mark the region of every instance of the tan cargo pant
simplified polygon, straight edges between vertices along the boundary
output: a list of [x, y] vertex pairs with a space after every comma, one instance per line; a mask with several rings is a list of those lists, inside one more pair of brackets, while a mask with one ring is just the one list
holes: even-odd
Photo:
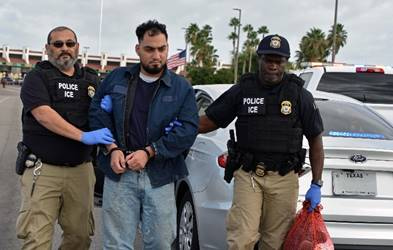
[[227, 217], [227, 241], [229, 250], [253, 250], [256, 243], [259, 239], [259, 249], [268, 250], [276, 250], [280, 249], [285, 239], [285, 237], [295, 217], [299, 186], [298, 181], [298, 175], [292, 171], [283, 177], [276, 172], [268, 171], [266, 175], [261, 177], [256, 176], [254, 172], [246, 172], [240, 169], [234, 173], [234, 193], [232, 206]]
[[55, 223], [57, 219], [63, 231], [62, 243], [59, 249], [66, 250], [88, 250], [91, 242], [90, 236], [94, 235], [94, 224], [93, 211], [95, 176], [93, 167], [91, 163], [84, 163], [74, 167], [66, 167], [43, 164], [41, 169], [41, 173], [38, 177], [32, 194], [31, 194], [33, 183], [33, 168], [26, 169], [21, 179], [21, 188], [22, 202], [17, 221], [16, 229], [18, 238], [23, 240], [23, 244], [22, 249], [31, 249], [48, 250], [52, 249], [52, 240]]

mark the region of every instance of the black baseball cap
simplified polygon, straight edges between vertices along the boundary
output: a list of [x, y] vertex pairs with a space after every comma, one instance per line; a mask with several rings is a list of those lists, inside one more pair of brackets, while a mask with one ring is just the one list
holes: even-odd
[[290, 49], [288, 41], [283, 37], [279, 35], [275, 34], [276, 35], [270, 35], [263, 38], [259, 44], [257, 51], [258, 56], [259, 55], [263, 55], [270, 54], [279, 55], [288, 58], [290, 57]]

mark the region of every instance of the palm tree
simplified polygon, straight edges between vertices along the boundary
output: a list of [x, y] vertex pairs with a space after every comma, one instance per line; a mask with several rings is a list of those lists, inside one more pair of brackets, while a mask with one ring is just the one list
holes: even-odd
[[199, 31], [199, 28], [197, 24], [196, 23], [192, 23], [187, 27], [186, 32], [186, 38], [185, 38], [188, 43], [194, 43], [196, 40], [196, 35]]
[[[335, 55], [338, 53], [339, 49], [345, 45], [347, 40], [348, 35], [346, 30], [344, 30], [344, 25], [337, 23], [336, 26], [336, 38], [335, 51]], [[334, 25], [332, 25], [332, 26], [327, 37], [328, 44], [332, 51], [333, 43], [333, 39]]]
[[300, 44], [299, 43], [300, 50], [296, 52], [298, 58], [297, 60], [298, 64], [305, 61], [309, 61], [310, 62], [315, 61], [322, 62], [326, 62], [326, 59], [329, 54], [329, 46], [327, 41], [325, 38], [325, 33], [320, 29], [314, 27], [302, 37]]
[[211, 45], [212, 41], [212, 27], [208, 25], [205, 25], [200, 31], [198, 34], [197, 44], [196, 44], [199, 50], [196, 59], [200, 66], [206, 65], [211, 67], [210, 62], [210, 57], [213, 51], [212, 52], [213, 49]]
[[214, 66], [217, 60], [216, 50], [212, 44], [213, 37], [212, 36], [212, 27], [206, 24], [201, 30], [196, 24], [192, 23], [186, 30], [186, 41], [190, 43], [190, 53], [193, 59], [191, 64], [201, 67], [205, 66], [210, 67]]
[[302, 51], [302, 43], [299, 44], [300, 50], [297, 50], [296, 52], [296, 56], [294, 56], [298, 59], [296, 61], [297, 67], [300, 67], [302, 62], [303, 62], [307, 61], [305, 60], [305, 56], [303, 52]]
[[235, 52], [236, 46], [237, 34], [235, 32], [231, 32], [229, 36], [227, 38], [232, 41], [233, 48], [232, 53], [233, 55]]
[[[241, 71], [242, 73], [240, 74], [242, 74], [246, 73], [246, 69], [248, 58], [248, 56], [247, 51], [243, 50], [243, 51], [239, 53], [239, 57], [238, 61], [239, 65], [239, 69], [243, 69]], [[240, 73], [240, 70], [239, 71]]]
[[256, 54], [256, 50], [259, 43], [258, 34], [256, 31], [254, 31], [250, 33], [249, 41], [251, 50], [249, 54], [249, 70], [247, 71], [251, 72], [252, 60], [253, 55]]
[[[186, 28], [186, 32], [185, 37], [186, 43], [190, 43], [192, 48], [194, 44], [195, 44], [197, 39], [197, 35], [199, 31], [199, 28], [197, 24], [196, 23], [192, 23]], [[192, 59], [194, 58], [195, 54], [194, 54], [191, 52], [190, 54]]]
[[244, 43], [244, 49], [248, 56], [248, 72], [251, 72], [252, 61], [252, 57], [255, 52], [256, 46], [258, 45], [259, 41], [258, 37], [258, 33], [256, 32], [251, 24], [248, 24], [243, 27], [243, 31], [246, 32], [246, 36], [247, 38], [245, 42]]
[[229, 25], [231, 28], [232, 26], [234, 30], [232, 31], [235, 33], [237, 33], [237, 29], [240, 24], [240, 22], [238, 18], [234, 17], [233, 16], [230, 20]]
[[269, 30], [267, 26], [262, 26], [258, 28], [257, 32], [258, 34], [262, 34], [262, 39], [266, 36], [264, 35], [269, 33]]
[[233, 55], [235, 54], [236, 46], [236, 42], [238, 38], [237, 32], [238, 26], [239, 28], [240, 23], [239, 19], [235, 17], [233, 17], [230, 19], [229, 26], [234, 28], [233, 29], [233, 30], [228, 37], [228, 39], [232, 41], [233, 49], [232, 53]]

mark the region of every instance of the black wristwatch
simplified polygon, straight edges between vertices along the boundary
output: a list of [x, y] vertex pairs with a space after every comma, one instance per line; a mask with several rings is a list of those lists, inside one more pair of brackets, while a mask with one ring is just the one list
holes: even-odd
[[319, 179], [321, 180], [312, 180], [311, 184], [314, 184], [320, 187], [324, 186], [323, 185], [323, 180]]

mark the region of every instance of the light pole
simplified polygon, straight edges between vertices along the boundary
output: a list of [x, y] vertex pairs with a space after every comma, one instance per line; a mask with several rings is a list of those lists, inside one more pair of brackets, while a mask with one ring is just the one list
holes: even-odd
[[333, 35], [333, 39], [332, 56], [332, 63], [335, 63], [336, 46], [337, 26], [337, 14], [338, 4], [338, 0], [335, 0], [335, 11], [334, 18]]
[[239, 12], [239, 23], [237, 35], [237, 41], [235, 54], [234, 67], [234, 83], [238, 82], [237, 81], [238, 75], [238, 58], [239, 48], [240, 38], [241, 20], [241, 9], [239, 8], [233, 8], [233, 10], [235, 10]]
[[83, 53], [86, 53], [87, 54], [89, 48], [90, 50], [90, 47], [88, 46], [84, 46], [83, 49]]
[[82, 65], [85, 66], [87, 65], [88, 61], [88, 53], [87, 53], [89, 48], [91, 47], [88, 46], [84, 46], [82, 52]]
[[99, 27], [99, 32], [98, 47], [98, 55], [102, 54], [101, 53], [101, 43], [102, 27], [103, 11], [103, 4], [104, 0], [101, 0], [100, 16]]

